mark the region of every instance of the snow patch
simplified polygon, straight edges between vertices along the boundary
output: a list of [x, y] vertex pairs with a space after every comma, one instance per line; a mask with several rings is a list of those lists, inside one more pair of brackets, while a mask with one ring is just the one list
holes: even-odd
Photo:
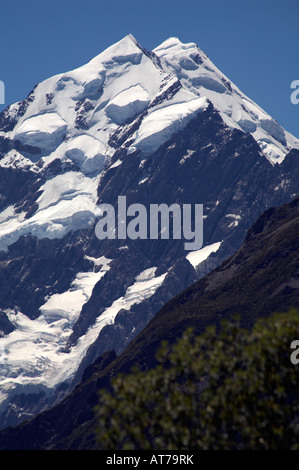
[[241, 221], [241, 216], [236, 214], [227, 214], [226, 216], [227, 218], [231, 218], [235, 219], [228, 225], [228, 228], [233, 227], [234, 227], [238, 226], [239, 222], [240, 219]]
[[196, 98], [187, 102], [174, 104], [155, 110], [144, 118], [140, 127], [137, 131], [134, 137], [134, 142], [129, 149], [129, 153], [135, 150], [136, 148], [140, 150], [145, 154], [149, 154], [153, 152], [166, 141], [170, 139], [173, 134], [181, 130], [197, 113], [206, 109], [208, 105], [206, 98]]
[[19, 140], [23, 144], [38, 148], [49, 153], [59, 146], [66, 134], [67, 124], [65, 120], [60, 117], [57, 113], [47, 113], [42, 115], [40, 114], [26, 119], [20, 126], [16, 128], [15, 135], [15, 140]]
[[114, 97], [109, 103], [106, 107], [106, 114], [111, 120], [117, 124], [121, 124], [143, 112], [144, 110], [150, 102], [150, 98], [148, 92], [138, 84], [121, 92]]
[[115, 168], [121, 165], [122, 163], [123, 162], [119, 159], [113, 163], [110, 167], [110, 169], [113, 168]]
[[181, 165], [194, 154], [195, 151], [193, 150], [187, 150], [186, 156], [185, 154], [181, 159], [179, 163], [181, 164], [179, 165]]
[[6, 251], [8, 246], [18, 240], [20, 236], [30, 234], [39, 238], [61, 238], [70, 231], [89, 227], [95, 222], [95, 218], [100, 214], [97, 204], [97, 198], [98, 176], [92, 179], [85, 176], [79, 172], [69, 172], [57, 176], [47, 181], [40, 189], [42, 193], [37, 200], [38, 209], [34, 215], [29, 219], [25, 219], [26, 212], [16, 213], [13, 207], [10, 207], [0, 214], [0, 250]]
[[122, 309], [128, 309], [133, 305], [151, 297], [163, 282], [167, 273], [155, 277], [156, 267], [149, 268], [140, 273], [124, 295], [115, 301], [103, 312], [89, 329], [67, 353], [65, 347], [72, 331], [72, 326], [77, 319], [83, 306], [90, 297], [94, 286], [105, 274], [110, 268], [109, 264], [112, 260], [102, 257], [96, 258], [86, 256], [89, 260], [94, 262], [94, 266], [102, 266], [99, 271], [82, 272], [77, 274], [69, 289], [65, 293], [51, 295], [40, 309], [41, 315], [36, 320], [31, 320], [20, 312], [6, 311], [9, 319], [14, 325], [16, 329], [2, 340], [0, 371], [1, 372], [0, 389], [1, 401], [5, 400], [8, 395], [13, 390], [27, 393], [26, 387], [30, 386], [30, 391], [34, 393], [41, 389], [52, 390], [60, 383], [71, 379], [76, 372], [89, 347], [96, 339], [104, 326], [113, 322], [118, 312]]
[[8, 168], [21, 169], [29, 171], [36, 173], [39, 171], [39, 168], [29, 159], [25, 157], [20, 153], [16, 150], [10, 150], [0, 161], [0, 166], [4, 168]]
[[186, 256], [186, 258], [195, 269], [200, 263], [201, 263], [209, 257], [211, 253], [215, 252], [220, 248], [222, 241], [221, 242], [217, 242], [213, 244], [205, 246], [205, 247], [195, 251], [190, 251]]
[[261, 147], [263, 154], [272, 163], [281, 163], [291, 147], [299, 149], [299, 143], [297, 139], [282, 129], [282, 127], [263, 110], [246, 96], [217, 68], [197, 45], [193, 43], [184, 44], [177, 38], [169, 38], [154, 50], [160, 59], [164, 68], [168, 70], [170, 74], [177, 76], [183, 86], [190, 91], [199, 96], [206, 97], [219, 112], [226, 125], [250, 133]]
[[65, 152], [65, 156], [78, 164], [82, 172], [87, 175], [92, 174], [96, 172], [98, 173], [102, 171], [108, 159], [108, 158], [105, 154], [105, 149], [103, 143], [99, 140], [88, 134], [82, 134], [74, 138], [67, 144]]

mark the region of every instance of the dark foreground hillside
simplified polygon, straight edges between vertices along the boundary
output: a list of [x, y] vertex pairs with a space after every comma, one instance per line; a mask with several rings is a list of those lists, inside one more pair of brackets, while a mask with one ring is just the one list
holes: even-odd
[[176, 341], [187, 327], [193, 326], [197, 332], [202, 333], [206, 326], [217, 323], [238, 313], [244, 326], [250, 327], [257, 318], [267, 316], [275, 312], [285, 311], [292, 307], [299, 308], [299, 197], [288, 204], [267, 210], [251, 227], [241, 248], [218, 268], [166, 304], [148, 325], [118, 358], [112, 351], [101, 357], [85, 371], [82, 382], [69, 397], [52, 409], [14, 428], [8, 428], [0, 432], [0, 449], [95, 449], [96, 445], [94, 436], [95, 422], [93, 409], [98, 400], [98, 389], [109, 387], [110, 379], [120, 371], [127, 372], [137, 363], [143, 370], [155, 366], [155, 353], [162, 340]]

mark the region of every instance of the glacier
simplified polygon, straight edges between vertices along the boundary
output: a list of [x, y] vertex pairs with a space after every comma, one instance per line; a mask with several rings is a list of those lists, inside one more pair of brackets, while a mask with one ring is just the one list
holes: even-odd
[[137, 304], [150, 297], [163, 282], [167, 273], [155, 277], [156, 267], [148, 268], [136, 276], [134, 283], [128, 287], [124, 295], [113, 302], [102, 314], [94, 324], [70, 351], [67, 350], [67, 343], [74, 324], [80, 314], [82, 307], [90, 297], [94, 286], [105, 274], [110, 268], [111, 261], [103, 256], [97, 259], [89, 257], [95, 266], [100, 266], [99, 270], [78, 273], [67, 292], [50, 296], [40, 308], [41, 315], [33, 321], [19, 311], [6, 311], [8, 318], [16, 328], [12, 333], [1, 339], [0, 352], [0, 400], [1, 398], [0, 409], [7, 405], [7, 401], [12, 396], [20, 392], [42, 391], [50, 396], [59, 384], [71, 381], [85, 355], [88, 348], [96, 339], [103, 327], [113, 322], [116, 315], [122, 309], [129, 309], [132, 305]]
[[[3, 112], [0, 122], [0, 140], [6, 149], [0, 160], [0, 169], [22, 172], [34, 180], [31, 203], [23, 200], [7, 204], [0, 213], [0, 253], [5, 263], [13, 246], [26, 237], [42, 240], [61, 240], [72, 233], [90, 233], [101, 213], [99, 209], [99, 188], [101, 184], [113, 193], [123, 182], [122, 168], [127, 165], [128, 191], [138, 192], [130, 179], [134, 169], [138, 175], [137, 188], [147, 188], [154, 171], [151, 167], [151, 156], [165, 144], [165, 154], [170, 153], [177, 143], [167, 144], [173, 137], [183, 131], [194, 119], [199, 118], [211, 107], [218, 113], [226, 127], [252, 137], [257, 145], [259, 156], [273, 168], [282, 168], [286, 157], [293, 148], [299, 150], [299, 140], [287, 132], [269, 115], [245, 95], [221, 72], [195, 43], [184, 44], [176, 37], [169, 38], [152, 51], [146, 51], [132, 35], [128, 35], [79, 68], [56, 75], [36, 85], [25, 100], [11, 105]], [[162, 267], [147, 262], [137, 253], [140, 269], [127, 278], [126, 272], [115, 273], [115, 280], [123, 288], [115, 291], [107, 303], [75, 342], [70, 341], [75, 326], [98, 285], [111, 274], [115, 262], [129, 248], [124, 245], [97, 254], [91, 242], [84, 258], [89, 266], [74, 273], [68, 286], [58, 292], [50, 288], [38, 310], [38, 318], [29, 318], [17, 304], [14, 308], [1, 308], [15, 329], [0, 339], [0, 409], [4, 411], [13, 395], [41, 390], [49, 397], [62, 382], [71, 383], [90, 346], [94, 344], [105, 326], [113, 324], [119, 312], [127, 311], [153, 298], [169, 279], [179, 284], [178, 271], [187, 272], [186, 279], [207, 266], [211, 256], [225, 249], [225, 241], [215, 236], [201, 250], [185, 253], [169, 267], [165, 259]], [[208, 201], [211, 213], [217, 207], [224, 212], [220, 224], [226, 234], [233, 230], [242, 228], [243, 218], [232, 207], [228, 213], [221, 209], [217, 194], [217, 201]], [[193, 173], [187, 169], [197, 154], [188, 142], [179, 158], [179, 175], [186, 171], [191, 185]], [[233, 203], [241, 191], [240, 187], [234, 195]], [[275, 192], [288, 186], [281, 183]], [[124, 256], [125, 267], [129, 262]], [[221, 195], [225, 200], [225, 190]]]
[[[57, 159], [77, 165], [79, 173], [69, 172], [48, 182], [39, 189], [44, 193], [38, 200], [39, 208], [30, 219], [24, 220], [25, 213], [6, 218], [1, 217], [0, 232], [0, 248], [4, 249], [24, 234], [30, 233], [38, 237], [62, 237], [69, 231], [90, 226], [98, 215], [96, 204], [97, 197], [96, 188], [102, 172], [115, 164], [111, 159], [115, 151], [111, 138], [114, 132], [125, 134], [142, 116], [140, 124], [122, 145], [129, 156], [139, 150], [146, 156], [151, 154], [175, 133], [182, 129], [195, 114], [207, 108], [209, 101], [218, 110], [226, 125], [251, 133], [259, 145], [262, 153], [272, 164], [281, 163], [291, 147], [299, 149], [299, 141], [281, 128], [269, 115], [247, 97], [218, 70], [205, 54], [195, 43], [184, 44], [177, 38], [169, 38], [149, 54], [145, 54], [143, 49], [132, 35], [128, 35], [83, 66], [69, 72], [55, 76], [37, 85], [24, 114], [19, 119], [14, 129], [9, 132], [0, 131], [1, 135], [20, 142], [27, 149], [32, 147], [41, 153], [31, 155], [25, 150], [11, 150], [0, 162], [1, 166], [28, 168], [32, 171], [41, 171]], [[18, 104], [12, 104], [5, 112], [13, 120], [17, 114]], [[74, 190], [67, 195], [62, 187], [74, 184]], [[180, 85], [176, 91], [171, 90], [179, 81]], [[36, 167], [36, 155], [39, 156], [39, 168]], [[164, 93], [168, 99], [161, 100]]]

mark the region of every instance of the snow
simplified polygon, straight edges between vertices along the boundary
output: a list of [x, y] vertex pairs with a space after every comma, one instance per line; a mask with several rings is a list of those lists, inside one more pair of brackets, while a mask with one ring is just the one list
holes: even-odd
[[113, 168], [115, 168], [121, 165], [122, 163], [123, 162], [119, 159], [113, 163], [110, 167], [110, 169]]
[[121, 92], [112, 99], [106, 108], [106, 112], [107, 116], [111, 118], [113, 122], [117, 124], [121, 124], [126, 121], [143, 112], [146, 107], [150, 102], [150, 98], [148, 92], [144, 89], [138, 84]]
[[206, 98], [195, 98], [186, 103], [186, 102], [171, 104], [162, 108], [158, 109], [154, 111], [144, 118], [140, 127], [136, 132], [133, 145], [130, 147], [129, 152], [135, 150], [135, 148], [140, 149], [145, 155], [153, 152], [169, 139], [175, 133], [181, 130], [196, 113], [204, 110], [208, 105]]
[[128, 310], [132, 305], [137, 304], [152, 296], [160, 285], [162, 284], [167, 274], [167, 272], [155, 278], [156, 267], [152, 267], [147, 269], [136, 276], [134, 284], [127, 289], [125, 295], [113, 302], [111, 306], [106, 309], [98, 318], [95, 324], [95, 326], [90, 329], [89, 334], [94, 337], [96, 331], [97, 335], [101, 329], [107, 324], [112, 324], [118, 312], [122, 309]]
[[[136, 131], [130, 143], [129, 154], [138, 149], [147, 154], [156, 149], [185, 125], [196, 112], [195, 105], [199, 105], [197, 111], [201, 108], [199, 99], [209, 100], [218, 111], [227, 125], [251, 133], [259, 144], [264, 155], [273, 163], [281, 163], [290, 148], [299, 148], [299, 140], [283, 130], [276, 121], [238, 89], [210, 60], [202, 50], [194, 43], [183, 44], [178, 38], [169, 38], [154, 50], [152, 55], [146, 54], [135, 38], [129, 34], [81, 67], [65, 73], [59, 74], [42, 82], [35, 88], [32, 100], [23, 116], [19, 116], [16, 128], [7, 134], [9, 138], [19, 141], [23, 144], [39, 148], [42, 152], [44, 167], [56, 158], [74, 160], [85, 175], [101, 173], [109, 162], [115, 150], [110, 144], [110, 136], [124, 127], [137, 116], [144, 112], [140, 128]], [[157, 101], [156, 106], [151, 106], [154, 100], [178, 81], [184, 87], [169, 100]], [[9, 114], [14, 118], [18, 112], [18, 104], [9, 107]], [[28, 166], [28, 162], [19, 160], [13, 164]], [[11, 157], [0, 164], [9, 164]]]
[[193, 154], [194, 152], [193, 150], [189, 150], [188, 148], [186, 155], [183, 156], [180, 161], [180, 165], [184, 164], [186, 160], [190, 158]]
[[[39, 238], [60, 238], [70, 231], [91, 227], [99, 213], [97, 189], [103, 170], [117, 167], [123, 163], [118, 159], [111, 166], [111, 158], [116, 150], [109, 141], [113, 134], [122, 135], [133, 125], [134, 133], [130, 133], [130, 141], [124, 141], [123, 145], [128, 151], [127, 159], [136, 149], [142, 153], [141, 170], [149, 155], [185, 127], [190, 120], [212, 103], [227, 125], [252, 134], [271, 163], [281, 163], [291, 148], [299, 148], [299, 140], [287, 132], [261, 108], [241, 92], [210, 60], [194, 43], [183, 44], [178, 38], [169, 38], [154, 50], [152, 55], [146, 54], [132, 35], [128, 35], [83, 66], [47, 79], [36, 87], [24, 115], [18, 116], [18, 103], [9, 107], [10, 117], [19, 119], [15, 129], [0, 136], [19, 141], [24, 145], [38, 147], [42, 152], [41, 165], [37, 166], [20, 150], [11, 150], [0, 161], [1, 167], [20, 168], [38, 173], [56, 159], [78, 165], [78, 171], [67, 171], [48, 180], [41, 187], [36, 212], [27, 219], [25, 212], [18, 212], [12, 204], [0, 213], [0, 251], [5, 250], [22, 235], [30, 234]], [[83, 306], [90, 298], [94, 285], [109, 271], [111, 261], [102, 256], [98, 258], [86, 256], [91, 264], [91, 271], [79, 273], [65, 292], [51, 294], [40, 309], [41, 316], [32, 321], [19, 311], [5, 311], [17, 329], [1, 340], [0, 397], [9, 399], [10, 388], [34, 391], [38, 386], [47, 390], [72, 377], [90, 345], [95, 341], [103, 326], [113, 323], [118, 312], [151, 297], [167, 275], [155, 276], [156, 267], [141, 272], [122, 297], [114, 301], [97, 319], [88, 331], [67, 354], [64, 349]], [[195, 268], [221, 247], [221, 241], [187, 253], [186, 258]], [[236, 226], [240, 220], [237, 214], [228, 214], [230, 227]], [[181, 159], [181, 165], [191, 156], [193, 151], [189, 150]], [[167, 95], [179, 81], [182, 86], [173, 94]], [[139, 184], [146, 183], [148, 175], [141, 174]], [[167, 99], [159, 99], [165, 94]]]
[[90, 261], [94, 263], [94, 266], [102, 266], [102, 270], [106, 271], [111, 268], [109, 268], [110, 262], [113, 260], [109, 259], [108, 259], [104, 256], [98, 257], [100, 258], [91, 257], [86, 255], [85, 258]]
[[57, 113], [47, 113], [31, 117], [22, 122], [20, 126], [17, 126], [15, 133], [15, 139], [18, 140], [25, 145], [36, 147], [45, 150], [49, 153], [53, 150], [57, 148], [64, 138], [66, 134], [67, 124], [65, 120], [60, 117]]
[[39, 171], [39, 168], [29, 159], [25, 157], [20, 153], [16, 150], [10, 150], [0, 161], [0, 167], [6, 168], [21, 169], [30, 171], [36, 173]]
[[[40, 148], [42, 151], [44, 167], [56, 158], [74, 160], [84, 174], [101, 173], [115, 151], [109, 144], [110, 135], [125, 121], [133, 118], [139, 113], [159, 94], [162, 83], [167, 83], [168, 72], [160, 70], [152, 59], [146, 55], [133, 36], [129, 35], [103, 52], [86, 64], [72, 71], [56, 75], [40, 83], [34, 90], [33, 97], [24, 115], [18, 117], [18, 125], [7, 135], [13, 140], [19, 140], [22, 144]], [[16, 116], [18, 108], [17, 104], [11, 106], [9, 112], [11, 116]]]
[[57, 325], [58, 321], [63, 331], [66, 326], [69, 330], [78, 318], [83, 305], [89, 300], [94, 286], [105, 274], [110, 268], [110, 263], [112, 260], [102, 256], [99, 258], [95, 258], [86, 256], [86, 259], [90, 260], [96, 267], [101, 266], [101, 270], [94, 272], [84, 272], [78, 273], [74, 281], [72, 282], [69, 290], [63, 293], [53, 295], [49, 297], [44, 305], [40, 308], [41, 316], [48, 323], [56, 322]]
[[67, 291], [59, 294], [54, 294], [45, 300], [45, 304], [40, 309], [41, 315], [33, 321], [18, 311], [6, 311], [9, 318], [16, 328], [12, 333], [1, 339], [0, 392], [3, 405], [9, 393], [26, 392], [36, 392], [41, 389], [49, 393], [60, 383], [73, 377], [88, 348], [96, 339], [101, 330], [105, 325], [113, 323], [118, 312], [122, 309], [128, 309], [133, 305], [151, 297], [164, 280], [166, 273], [155, 278], [156, 267], [152, 267], [141, 272], [136, 278], [134, 283], [126, 290], [125, 295], [114, 301], [97, 319], [87, 332], [69, 352], [65, 352], [65, 347], [72, 331], [72, 327], [80, 314], [81, 309], [90, 297], [94, 286], [106, 273], [110, 268], [111, 260], [103, 256], [96, 258], [86, 256], [96, 266], [102, 266], [99, 271], [82, 272], [78, 274]]
[[220, 248], [222, 241], [209, 245], [205, 246], [206, 247], [199, 249], [201, 250], [190, 251], [186, 256], [186, 258], [194, 268], [197, 268], [199, 264], [206, 260], [210, 255], [211, 253], [215, 252]]
[[178, 38], [169, 38], [154, 50], [169, 72], [176, 75], [185, 88], [199, 96], [203, 96], [210, 100], [215, 108], [219, 111], [222, 118], [227, 125], [250, 133], [260, 145], [265, 156], [272, 163], [281, 163], [291, 147], [299, 149], [299, 140], [283, 130], [281, 126], [256, 104], [241, 92], [210, 60], [202, 50], [194, 43], [183, 44]]
[[239, 222], [240, 219], [241, 221], [241, 216], [236, 214], [227, 214], [226, 216], [227, 218], [231, 218], [235, 219], [228, 225], [228, 228], [233, 227], [234, 227], [238, 226]]
[[[67, 143], [65, 149], [65, 153], [66, 157], [77, 163], [81, 167], [81, 171], [86, 174], [96, 171], [100, 172], [104, 168], [106, 161], [104, 144], [98, 139], [86, 133], [75, 137]], [[91, 165], [93, 165], [93, 171], [88, 171], [88, 165], [91, 170]]]
[[40, 189], [42, 192], [37, 200], [38, 208], [36, 212], [32, 217], [25, 219], [26, 212], [16, 213], [12, 205], [0, 214], [0, 250], [6, 251], [8, 246], [18, 240], [20, 236], [30, 234], [39, 238], [61, 238], [71, 230], [77, 230], [81, 228], [87, 228], [94, 223], [96, 217], [100, 214], [100, 210], [97, 205], [97, 198], [98, 176], [92, 179], [85, 176], [80, 172], [69, 172], [57, 176], [47, 181]]
[[109, 263], [112, 261], [102, 257], [95, 261], [95, 265], [102, 264], [102, 268], [97, 272], [83, 272], [77, 274], [68, 291], [60, 294], [54, 294], [45, 300], [45, 304], [40, 309], [41, 314], [36, 320], [31, 320], [19, 311], [5, 311], [16, 329], [11, 333], [1, 340], [2, 353], [0, 389], [2, 398], [5, 399], [7, 390], [13, 390], [15, 394], [20, 391], [28, 392], [28, 385], [30, 391], [47, 390], [53, 388], [61, 380], [63, 375], [69, 377], [74, 371], [77, 353], [80, 357], [81, 350], [75, 351], [69, 355], [63, 352], [69, 337], [72, 331], [72, 327], [79, 315], [82, 307], [89, 299], [94, 286], [105, 274], [109, 269]]

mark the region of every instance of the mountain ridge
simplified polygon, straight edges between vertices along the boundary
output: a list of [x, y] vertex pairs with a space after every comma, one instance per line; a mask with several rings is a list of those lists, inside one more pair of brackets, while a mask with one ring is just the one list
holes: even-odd
[[[291, 307], [299, 308], [298, 238], [299, 208], [299, 198], [295, 198], [292, 202], [277, 208], [270, 208], [252, 225], [240, 249], [220, 266], [167, 303], [148, 324], [145, 328], [118, 357], [112, 352], [107, 352], [88, 368], [83, 376], [84, 379], [66, 399], [54, 408], [14, 428], [10, 428], [0, 431], [0, 449], [96, 449], [94, 430], [96, 425], [93, 409], [97, 402], [98, 393], [101, 388], [109, 389], [109, 382], [119, 373], [129, 373], [134, 365], [146, 371], [156, 364], [155, 355], [162, 341], [175, 342], [187, 327], [193, 327], [198, 334], [202, 333], [206, 327], [239, 314], [242, 326], [250, 328], [257, 318], [265, 317], [277, 311], [286, 311]], [[250, 276], [254, 278], [251, 284], [247, 284]]]
[[[234, 86], [193, 43], [185, 44], [171, 38], [152, 52], [147, 51], [129, 36], [112, 46], [82, 67], [52, 77], [36, 86], [24, 101], [9, 106], [0, 116], [0, 276], [1, 280], [0, 301], [1, 354], [0, 381], [1, 398], [0, 428], [15, 425], [62, 400], [79, 383], [83, 371], [101, 355], [112, 349], [119, 354], [169, 300], [214, 269], [239, 248], [249, 227], [266, 208], [287, 202], [299, 193], [299, 147], [296, 140]], [[126, 196], [128, 204], [204, 204], [204, 246], [189, 256], [182, 240], [99, 240], [94, 233], [102, 202], [116, 206], [118, 196]]]

